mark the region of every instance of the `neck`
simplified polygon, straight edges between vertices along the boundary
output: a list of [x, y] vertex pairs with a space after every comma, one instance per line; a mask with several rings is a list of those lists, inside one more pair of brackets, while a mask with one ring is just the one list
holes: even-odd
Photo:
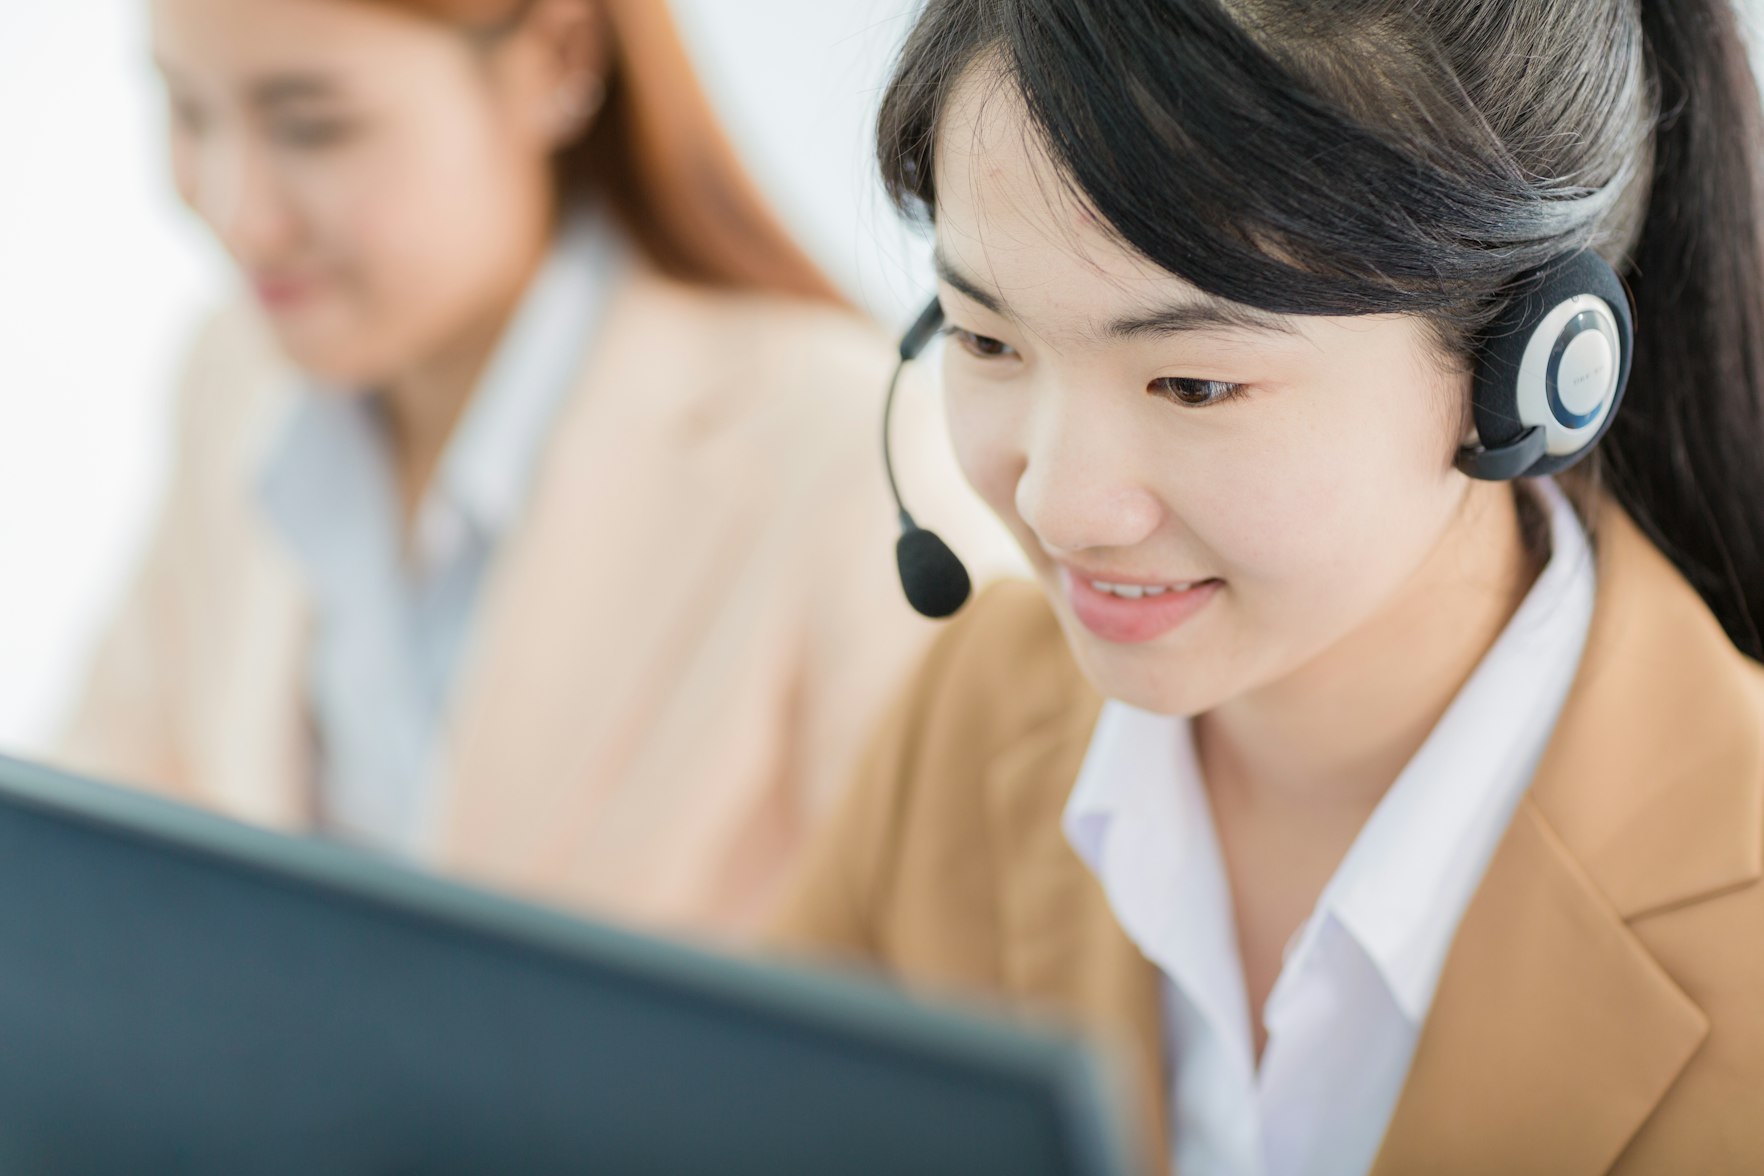
[[442, 347], [421, 357], [381, 385], [388, 421], [389, 444], [405, 520], [412, 520], [436, 472], [446, 448], [523, 296], [543, 258], [534, 257], [508, 292], [479, 317], [451, 333]]
[[1425, 741], [1454, 698], [1503, 631], [1542, 567], [1526, 539], [1515, 492], [1509, 486], [1477, 483], [1471, 487], [1452, 527], [1395, 601], [1371, 621], [1293, 675], [1197, 719], [1196, 736], [1210, 792], [1228, 792], [1238, 804], [1263, 811], [1282, 811], [1357, 830]]

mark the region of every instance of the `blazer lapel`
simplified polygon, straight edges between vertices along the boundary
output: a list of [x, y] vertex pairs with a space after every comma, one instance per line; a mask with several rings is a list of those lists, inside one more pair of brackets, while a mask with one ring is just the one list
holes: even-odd
[[461, 680], [444, 752], [450, 787], [429, 831], [436, 854], [447, 866], [493, 885], [604, 908], [642, 882], [658, 821], [672, 820], [676, 837], [693, 779], [662, 780], [641, 791], [621, 787], [644, 749], [643, 734], [676, 690], [680, 661], [692, 648], [727, 571], [751, 557], [763, 519], [730, 506], [728, 489], [744, 472], [731, 464], [737, 447], [719, 448], [718, 398], [705, 394], [717, 376], [676, 339], [695, 335], [695, 299], [636, 266], [615, 298], [576, 395], [564, 410], [535, 482], [531, 509], [495, 569]]
[[[1589, 1176], [1608, 1172], [1702, 1044], [1709, 1020], [1634, 934], [1628, 922], [1712, 897], [1764, 877], [1757, 832], [1764, 819], [1763, 675], [1735, 651], [1697, 596], [1618, 508], [1608, 507], [1598, 522], [1600, 593], [1586, 654], [1549, 750], [1460, 927], [1373, 1176], [1491, 1172]], [[998, 859], [1004, 983], [1024, 1004], [1060, 1014], [1119, 1045], [1139, 1092], [1133, 1103], [1153, 1169], [1166, 1170], [1170, 1153], [1158, 975], [1118, 927], [1100, 886], [1066, 843], [1059, 821], [1101, 705], [1089, 695], [995, 762], [987, 783], [994, 851]]]
[[206, 719], [210, 741], [203, 763], [204, 803], [237, 818], [285, 831], [303, 833], [314, 828], [317, 804], [312, 781], [314, 740], [304, 689], [306, 656], [311, 644], [311, 612], [293, 573], [281, 565], [277, 552], [259, 567], [242, 571], [240, 579], [257, 578], [257, 587], [239, 590], [250, 605], [229, 652], [236, 676], [224, 681], [231, 690], [216, 695]]
[[998, 860], [1004, 985], [1028, 1009], [1054, 1015], [1097, 1037], [1114, 1055], [1131, 1092], [1125, 1118], [1141, 1139], [1150, 1171], [1167, 1171], [1169, 1148], [1165, 1066], [1158, 972], [1119, 928], [1101, 886], [1065, 840], [1060, 822], [1067, 796], [1078, 775], [1102, 700], [1087, 695], [1032, 738], [1016, 743], [992, 766], [987, 783], [991, 825]]
[[[303, 578], [272, 523], [260, 513], [258, 478], [285, 427], [295, 377], [261, 334], [261, 324], [250, 318], [256, 364], [231, 376], [249, 407], [232, 490], [249, 513], [250, 525], [223, 554], [231, 573], [220, 600], [210, 603], [215, 626], [205, 658], [216, 658], [222, 670], [203, 681], [207, 692], [200, 703], [198, 802], [237, 818], [292, 832], [309, 832], [316, 822], [314, 739], [306, 693], [306, 668], [312, 640], [313, 610]], [[216, 527], [216, 539], [232, 537], [229, 528]]]
[[1458, 932], [1405, 1088], [1374, 1171], [1376, 1176], [1416, 1172], [1498, 1172], [1586, 1176], [1609, 1171], [1703, 1041], [1708, 1020], [1634, 935], [1628, 921], [1715, 895], [1761, 877], [1758, 829], [1764, 818], [1764, 738], [1759, 731], [1757, 670], [1737, 653], [1696, 595], [1620, 510], [1608, 505], [1599, 517], [1599, 598], [1582, 666], [1545, 759]]
[[1523, 803], [1458, 934], [1374, 1175], [1492, 1172], [1588, 1176], [1607, 1171], [1704, 1038], [1708, 1023], [1645, 950], [1553, 834], [1532, 801]]

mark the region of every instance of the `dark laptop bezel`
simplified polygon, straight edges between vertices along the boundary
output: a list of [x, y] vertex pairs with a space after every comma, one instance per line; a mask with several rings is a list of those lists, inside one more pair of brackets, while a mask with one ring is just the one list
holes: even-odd
[[988, 1009], [930, 1005], [863, 977], [722, 955], [580, 919], [563, 912], [473, 888], [337, 844], [268, 831], [126, 788], [105, 784], [0, 755], [0, 805], [94, 830], [162, 854], [186, 855], [262, 881], [303, 889], [337, 903], [357, 906], [589, 967], [626, 981], [665, 987], [674, 997], [765, 1019], [780, 1031], [835, 1035], [859, 1047], [899, 1054], [1039, 1088], [1049, 1095], [1074, 1173], [1111, 1176], [1134, 1171], [1113, 1071], [1078, 1037], [1042, 1027], [1032, 1029]]

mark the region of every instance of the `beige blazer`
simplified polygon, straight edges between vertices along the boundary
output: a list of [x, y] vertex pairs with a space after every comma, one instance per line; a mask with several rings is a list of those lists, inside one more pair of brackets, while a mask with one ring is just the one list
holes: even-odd
[[[1764, 1172], [1764, 670], [1737, 653], [1696, 594], [1618, 509], [1607, 508], [1600, 523], [1598, 601], [1583, 665], [1545, 758], [1457, 934], [1374, 1176], [1428, 1174], [1569, 1176]], [[811, 853], [775, 927], [779, 943], [870, 960], [916, 988], [985, 992], [1077, 1022], [1125, 1046], [1151, 1170], [1166, 1170], [1168, 1147], [1157, 972], [1118, 928], [1101, 887], [1065, 842], [1059, 820], [1102, 703], [1074, 666], [1053, 615], [1033, 587], [998, 586], [939, 642], [910, 692], [893, 710], [846, 804]]]
[[[548, 444], [525, 518], [499, 553], [456, 686], [443, 756], [448, 787], [429, 841], [434, 864], [483, 883], [618, 918], [676, 929], [740, 931], [766, 901], [801, 840], [849, 772], [873, 718], [935, 631], [906, 608], [892, 569], [894, 515], [883, 487], [879, 449], [880, 400], [893, 359], [889, 342], [842, 310], [678, 284], [639, 267], [614, 299], [594, 353]], [[311, 620], [299, 575], [256, 505], [254, 482], [292, 386], [288, 373], [249, 316], [231, 314], [201, 340], [185, 380], [170, 498], [138, 584], [102, 647], [63, 742], [64, 763], [288, 831], [308, 828], [314, 813], [312, 747], [303, 690]], [[985, 559], [1005, 542], [956, 476], [929, 388], [908, 390], [900, 437], [915, 501]]]

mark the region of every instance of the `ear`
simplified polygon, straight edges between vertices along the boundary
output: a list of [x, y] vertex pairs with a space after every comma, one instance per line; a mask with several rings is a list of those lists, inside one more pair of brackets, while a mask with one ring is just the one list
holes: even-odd
[[527, 96], [532, 119], [539, 132], [556, 150], [579, 138], [592, 124], [605, 97], [606, 78], [612, 59], [610, 30], [599, 0], [535, 0], [508, 47], [524, 75], [519, 89]]

